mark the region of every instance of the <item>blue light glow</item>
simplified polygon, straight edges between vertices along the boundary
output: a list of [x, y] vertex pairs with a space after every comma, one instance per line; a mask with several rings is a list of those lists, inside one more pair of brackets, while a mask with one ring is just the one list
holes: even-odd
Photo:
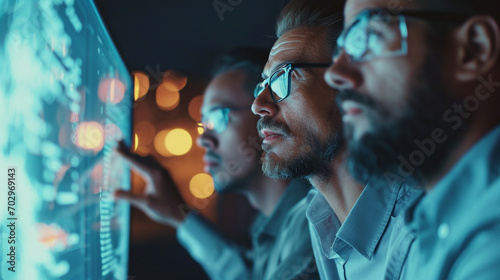
[[[10, 274], [7, 254], [0, 255], [0, 279], [59, 279], [63, 280], [106, 279], [127, 279], [129, 210], [126, 204], [116, 204], [110, 195], [115, 189], [130, 185], [128, 169], [114, 157], [111, 151], [116, 139], [124, 137], [129, 144], [131, 139], [132, 83], [130, 76], [109, 37], [91, 0], [10, 0], [0, 2], [0, 105], [0, 113], [0, 159], [0, 184], [6, 184], [9, 168], [15, 167], [15, 213], [11, 215], [2, 209], [0, 213], [1, 228], [16, 218], [15, 242], [15, 274]], [[103, 81], [111, 81], [114, 96], [115, 84], [120, 85], [121, 98], [103, 102], [99, 99], [98, 90]], [[11, 244], [7, 244], [9, 232], [0, 230], [0, 252], [7, 252]], [[7, 205], [7, 190], [0, 191], [0, 205]], [[83, 129], [76, 131], [83, 124]]]

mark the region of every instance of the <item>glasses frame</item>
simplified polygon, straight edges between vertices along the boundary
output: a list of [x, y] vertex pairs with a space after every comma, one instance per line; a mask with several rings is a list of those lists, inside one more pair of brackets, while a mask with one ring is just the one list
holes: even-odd
[[213, 128], [212, 129], [207, 125], [205, 124], [207, 123], [206, 118], [208, 117], [202, 115], [201, 119], [199, 123], [198, 127], [202, 127], [205, 131], [212, 131], [218, 134], [222, 133], [223, 132], [227, 129], [229, 122], [229, 113], [232, 111], [250, 110], [250, 106], [218, 106], [209, 110], [207, 113], [211, 113], [215, 111], [221, 111], [223, 115], [224, 125], [224, 127], [215, 127], [215, 123]]
[[[269, 87], [269, 92], [272, 99], [275, 103], [281, 102], [289, 96], [291, 91], [291, 82], [292, 72], [294, 69], [307, 68], [316, 68], [314, 67], [322, 68], [326, 68], [330, 66], [332, 62], [322, 63], [289, 63], [273, 71], [268, 78], [264, 79], [262, 82], [257, 85], [254, 91], [254, 97], [257, 98], [265, 89]], [[287, 88], [287, 92], [285, 96], [277, 100], [274, 96], [270, 84], [271, 78], [275, 75], [281, 71], [285, 71], [285, 74], [288, 74]]]
[[[375, 9], [371, 9], [365, 10], [358, 14], [355, 21], [348, 27], [342, 31], [337, 40], [337, 46], [333, 54], [333, 58], [334, 62], [344, 51], [352, 62], [364, 62], [376, 58], [392, 57], [406, 55], [408, 52], [408, 30], [406, 17], [412, 17], [425, 20], [444, 21], [457, 23], [461, 23], [473, 15], [461, 13], [421, 10], [404, 10], [396, 14], [392, 14], [385, 9], [379, 8]], [[384, 15], [399, 18], [399, 28], [402, 38], [401, 49], [398, 51], [392, 52], [385, 55], [375, 55], [372, 57], [364, 57], [364, 54], [368, 51], [368, 47], [366, 49], [359, 60], [345, 51], [345, 39], [354, 26], [362, 20], [368, 20], [375, 15]], [[367, 47], [369, 42], [366, 42]]]

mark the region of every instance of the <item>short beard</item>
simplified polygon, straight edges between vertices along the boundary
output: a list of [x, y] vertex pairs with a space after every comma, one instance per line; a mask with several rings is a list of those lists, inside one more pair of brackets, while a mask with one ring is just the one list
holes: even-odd
[[[442, 84], [442, 76], [439, 72], [441, 61], [437, 55], [431, 54], [423, 65], [418, 77], [413, 85], [407, 105], [402, 116], [391, 115], [390, 108], [385, 108], [373, 101], [365, 102], [358, 100], [370, 107], [379, 114], [378, 122], [372, 122], [373, 129], [369, 132], [362, 136], [360, 140], [352, 140], [352, 127], [345, 126], [347, 139], [353, 141], [349, 141], [349, 155], [348, 166], [352, 176], [363, 183], [370, 179], [382, 180], [390, 184], [395, 181], [418, 187], [425, 184], [426, 180], [431, 177], [442, 168], [445, 159], [458, 141], [458, 135], [465, 129], [463, 124], [459, 129], [455, 130], [445, 121], [443, 114], [452, 107], [453, 102], [451, 95]], [[434, 129], [441, 129], [448, 138], [445, 143], [434, 143], [434, 150], [429, 148], [428, 154], [424, 153], [417, 145], [416, 140], [421, 142], [425, 139], [432, 139]], [[344, 91], [339, 93], [338, 101], [352, 99], [364, 99], [367, 97], [356, 98], [360, 93]]]
[[241, 173], [231, 174], [224, 170], [209, 174], [212, 176], [215, 191], [219, 194], [236, 193], [241, 193], [248, 189], [247, 188], [251, 186], [250, 182], [255, 178], [262, 175], [259, 162], [254, 158], [254, 166], [250, 170], [246, 170], [245, 173], [239, 172]]
[[298, 157], [291, 159], [280, 158], [278, 155], [272, 152], [264, 152], [262, 156], [262, 169], [265, 175], [271, 178], [280, 179], [288, 179], [303, 178], [313, 176], [319, 176], [322, 178], [329, 178], [333, 172], [332, 167], [332, 162], [337, 155], [344, 149], [344, 139], [341, 127], [335, 127], [329, 134], [326, 140], [322, 141], [313, 135], [308, 134], [305, 145], [295, 148], [300, 151]]

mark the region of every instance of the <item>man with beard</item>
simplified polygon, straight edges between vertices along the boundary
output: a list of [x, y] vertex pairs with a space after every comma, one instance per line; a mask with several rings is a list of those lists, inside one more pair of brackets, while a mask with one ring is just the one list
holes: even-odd
[[196, 261], [200, 263], [211, 279], [320, 279], [315, 266], [307, 225], [305, 197], [310, 188], [308, 182], [302, 181], [275, 180], [263, 176], [259, 162], [260, 148], [256, 127], [257, 119], [249, 109], [253, 99], [253, 88], [260, 79], [260, 74], [267, 58], [268, 51], [244, 48], [235, 50], [221, 59], [214, 76], [206, 89], [201, 110], [204, 131], [198, 139], [198, 145], [205, 149], [205, 170], [213, 176], [215, 189], [220, 194], [234, 192], [240, 193], [247, 197], [253, 207], [260, 212], [251, 229], [252, 249], [248, 251], [223, 237], [208, 221], [192, 210], [186, 217], [180, 207], [184, 202], [169, 174], [153, 157], [142, 157], [132, 153], [122, 144], [117, 151], [148, 181], [147, 192], [142, 195], [135, 195], [131, 192], [119, 191], [115, 193], [117, 198], [124, 199], [145, 212], [155, 221], [177, 228], [177, 238]]
[[473, 1], [427, 0], [408, 1], [372, 0], [348, 0], [345, 9], [345, 28], [338, 40], [338, 50], [334, 55], [334, 63], [327, 71], [325, 79], [333, 87], [339, 90], [338, 101], [344, 114], [343, 119], [349, 144], [349, 166], [354, 176], [360, 180], [377, 177], [382, 181], [402, 181], [425, 190], [426, 194], [410, 205], [405, 216], [405, 222], [416, 238], [409, 254], [405, 276], [409, 279], [500, 279], [500, 209], [498, 205], [500, 198], [500, 115], [499, 111], [500, 97], [497, 93], [500, 79], [500, 23], [500, 3], [496, 0]]
[[307, 178], [316, 189], [310, 194], [307, 214], [316, 262], [322, 279], [399, 279], [410, 246], [413, 239], [403, 228], [401, 209], [418, 192], [404, 187], [399, 183], [389, 185], [368, 179], [359, 185], [348, 173], [346, 163], [346, 151], [342, 134], [341, 115], [335, 104], [336, 91], [328, 87], [323, 78], [336, 39], [342, 27], [342, 1], [329, 1], [293, 0], [283, 10], [277, 25], [277, 40], [270, 53], [263, 75], [264, 81], [256, 86], [256, 98], [252, 106], [253, 112], [261, 117], [258, 123], [258, 129], [263, 141], [263, 170], [266, 175], [275, 178]]

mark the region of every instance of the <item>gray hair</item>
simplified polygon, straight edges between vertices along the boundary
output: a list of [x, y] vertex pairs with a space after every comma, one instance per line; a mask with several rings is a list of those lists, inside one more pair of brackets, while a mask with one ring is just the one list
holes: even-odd
[[276, 35], [279, 39], [284, 33], [296, 28], [311, 28], [322, 27], [326, 28], [328, 33], [327, 42], [330, 52], [333, 52], [336, 46], [336, 41], [342, 30], [343, 26], [343, 9], [345, 1], [341, 0], [292, 0], [282, 10], [277, 22], [276, 29]]

